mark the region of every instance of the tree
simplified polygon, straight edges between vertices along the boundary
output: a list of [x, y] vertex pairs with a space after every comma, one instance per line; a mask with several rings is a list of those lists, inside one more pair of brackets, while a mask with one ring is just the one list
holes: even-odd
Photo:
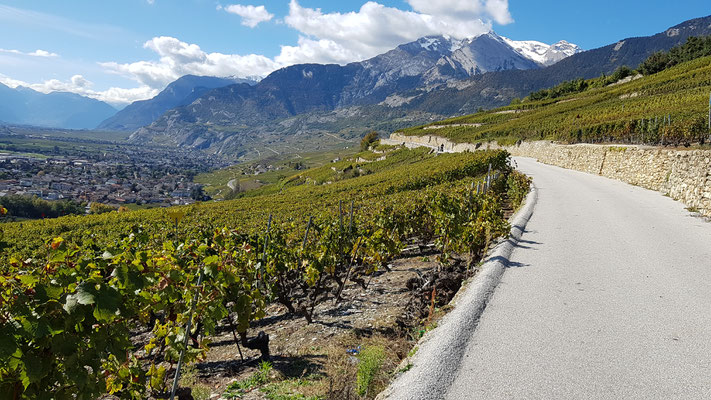
[[191, 193], [190, 195], [193, 200], [198, 201], [206, 201], [210, 200], [210, 197], [205, 194], [202, 186], [200, 185], [196, 185], [191, 189]]
[[651, 75], [666, 69], [669, 63], [669, 57], [667, 53], [661, 52], [656, 52], [649, 57], [639, 66], [638, 70], [644, 75]]
[[376, 131], [372, 131], [368, 133], [362, 138], [360, 145], [361, 151], [365, 151], [367, 150], [374, 144], [379, 140], [379, 135]]
[[90, 208], [90, 213], [93, 214], [101, 214], [117, 210], [112, 206], [97, 202], [92, 202]]

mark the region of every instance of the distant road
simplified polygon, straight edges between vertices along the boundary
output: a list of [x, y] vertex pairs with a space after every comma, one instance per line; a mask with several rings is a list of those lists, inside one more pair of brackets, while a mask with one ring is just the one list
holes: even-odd
[[516, 158], [521, 171], [533, 177], [538, 191], [538, 200], [521, 242], [471, 337], [459, 371], [447, 393], [450, 399], [711, 399], [711, 224], [685, 210], [683, 205], [657, 193], [601, 177], [541, 164], [529, 159]]

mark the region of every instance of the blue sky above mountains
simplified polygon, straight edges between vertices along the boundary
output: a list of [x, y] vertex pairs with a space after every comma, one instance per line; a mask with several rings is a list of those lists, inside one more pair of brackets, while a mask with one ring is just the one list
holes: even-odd
[[0, 82], [11, 86], [24, 85], [43, 92], [55, 90], [71, 91], [119, 105], [151, 97], [172, 81], [185, 74], [221, 76], [263, 76], [280, 67], [303, 62], [344, 63], [365, 59], [426, 35], [443, 34], [459, 37], [473, 36], [491, 30], [516, 40], [535, 40], [551, 43], [564, 39], [588, 49], [608, 44], [625, 37], [654, 34], [682, 21], [709, 14], [708, 0], [686, 0], [682, 3], [656, 0], [613, 1], [607, 0], [562, 2], [550, 0], [382, 0], [366, 2], [362, 0], [252, 0], [248, 2], [203, 0], [74, 0], [70, 1], [42, 0], [0, 1]]

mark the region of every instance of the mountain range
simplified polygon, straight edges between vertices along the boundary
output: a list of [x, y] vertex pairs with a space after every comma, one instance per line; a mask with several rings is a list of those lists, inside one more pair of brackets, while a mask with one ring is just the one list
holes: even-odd
[[103, 102], [72, 93], [64, 92], [53, 92], [46, 94], [21, 86], [14, 89], [0, 83], [0, 121], [10, 124], [32, 125], [46, 127], [74, 129], [93, 129], [103, 120], [116, 113], [116, 109]]
[[104, 130], [134, 130], [151, 123], [157, 119], [167, 111], [172, 108], [189, 104], [211, 89], [239, 83], [256, 84], [257, 80], [240, 78], [222, 78], [205, 76], [185, 75], [170, 84], [156, 96], [151, 99], [134, 102], [99, 124], [97, 129]]
[[[315, 128], [324, 118], [342, 122], [345, 128], [350, 125], [347, 120], [362, 121], [363, 107], [369, 107], [368, 120], [373, 114], [372, 106], [387, 108], [375, 113], [380, 117], [389, 115], [391, 111], [407, 102], [400, 94], [423, 88], [427, 90], [495, 71], [540, 69], [560, 58], [578, 53], [583, 50], [565, 41], [549, 46], [539, 42], [515, 42], [490, 33], [462, 40], [444, 36], [428, 36], [403, 45], [370, 59], [341, 66], [335, 65], [303, 64], [291, 66], [274, 72], [255, 85], [232, 85], [214, 89], [187, 105], [171, 109], [153, 123], [134, 132], [132, 140], [141, 141], [152, 140], [184, 146], [234, 151], [237, 144], [225, 147], [225, 140], [242, 141], [231, 136], [264, 131], [266, 126], [271, 126], [271, 133], [296, 134], [311, 131], [332, 130], [334, 126]], [[290, 118], [314, 114], [319, 123], [295, 130]], [[346, 111], [343, 116], [326, 115], [336, 110]], [[421, 110], [423, 119], [435, 117], [426, 110]]]
[[[624, 64], [634, 68], [651, 54], [685, 42], [689, 36], [711, 35], [711, 17], [690, 20], [652, 36], [625, 39], [597, 49], [583, 51], [576, 45], [563, 41], [550, 45], [535, 41], [515, 41], [490, 32], [473, 38], [457, 39], [445, 36], [424, 37], [367, 60], [343, 65], [300, 64], [277, 70], [259, 82], [229, 78], [185, 76], [174, 82], [153, 99], [136, 102], [114, 115], [108, 116], [98, 125], [100, 129], [133, 131], [129, 140], [137, 142], [152, 142], [189, 147], [247, 158], [257, 156], [266, 149], [273, 152], [311, 150], [328, 143], [354, 139], [371, 129], [387, 132], [395, 129], [508, 104], [514, 98], [576, 78], [588, 78], [611, 73]], [[15, 109], [1, 107], [0, 120], [16, 122]], [[38, 119], [44, 125], [51, 125], [50, 116], [38, 111]], [[8, 99], [0, 86], [0, 106]]]
[[262, 146], [281, 144], [296, 148], [290, 141], [309, 143], [321, 140], [326, 134], [350, 140], [371, 129], [391, 129], [474, 112], [478, 109], [507, 105], [513, 98], [575, 78], [588, 78], [611, 73], [624, 64], [634, 68], [655, 51], [667, 50], [686, 41], [689, 36], [711, 35], [711, 16], [687, 21], [653, 36], [630, 38], [596, 49], [583, 52], [576, 46], [564, 41], [551, 45], [532, 41], [520, 42], [501, 37], [492, 32], [474, 38], [459, 40], [442, 36], [426, 37], [403, 45], [371, 59], [342, 66], [310, 64], [295, 65], [274, 72], [255, 85], [236, 84], [211, 90], [189, 104], [171, 109], [152, 123], [133, 132], [130, 140], [165, 143], [243, 156]]

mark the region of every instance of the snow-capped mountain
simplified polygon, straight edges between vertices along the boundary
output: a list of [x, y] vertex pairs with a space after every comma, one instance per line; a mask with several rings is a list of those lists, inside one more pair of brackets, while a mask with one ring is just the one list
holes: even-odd
[[554, 64], [563, 59], [583, 51], [580, 47], [576, 45], [563, 40], [551, 45], [536, 41], [516, 41], [503, 37], [501, 37], [505, 42], [523, 56], [543, 66], [548, 66]]

